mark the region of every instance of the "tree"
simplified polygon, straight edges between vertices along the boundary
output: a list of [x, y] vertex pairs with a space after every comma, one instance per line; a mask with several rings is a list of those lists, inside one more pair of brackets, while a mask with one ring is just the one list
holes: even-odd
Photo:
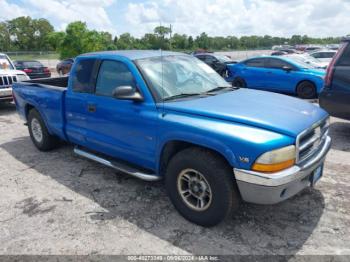
[[6, 23], [5, 22], [1, 22], [0, 25], [0, 51], [7, 51], [11, 50], [11, 40], [9, 31]]
[[171, 33], [171, 28], [162, 26], [159, 26], [155, 28], [154, 31], [155, 34], [162, 38], [165, 38], [165, 35], [167, 35]]
[[46, 37], [46, 41], [48, 44], [50, 49], [54, 50], [58, 50], [59, 48], [63, 43], [64, 37], [65, 39], [66, 33], [64, 32], [50, 32]]
[[13, 49], [23, 50], [28, 51], [48, 49], [47, 37], [50, 33], [54, 31], [53, 26], [45, 19], [33, 19], [29, 17], [19, 17], [12, 20], [6, 22], [6, 26], [10, 35], [11, 43], [14, 47]]

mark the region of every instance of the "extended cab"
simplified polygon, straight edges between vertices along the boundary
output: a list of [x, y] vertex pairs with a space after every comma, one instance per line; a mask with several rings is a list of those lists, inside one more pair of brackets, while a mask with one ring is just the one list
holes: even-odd
[[69, 77], [27, 81], [14, 85], [14, 96], [19, 114], [27, 122], [32, 141], [39, 150], [45, 151], [55, 148], [58, 140], [65, 140], [75, 145], [74, 153], [148, 181], [164, 179], [166, 188], [172, 202], [180, 213], [189, 220], [204, 226], [212, 226], [220, 222], [233, 210], [237, 209], [240, 200], [261, 204], [274, 204], [292, 197], [306, 187], [313, 186], [322, 175], [324, 161], [331, 142], [328, 132], [328, 114], [318, 107], [295, 98], [267, 92], [233, 88], [211, 68], [194, 57], [178, 53], [151, 51], [120, 51], [85, 54], [77, 57]]
[[18, 81], [22, 81], [30, 79], [29, 78], [25, 72], [20, 71], [16, 69], [12, 62], [7, 55], [0, 53], [0, 103], [5, 102], [12, 101], [12, 84]]

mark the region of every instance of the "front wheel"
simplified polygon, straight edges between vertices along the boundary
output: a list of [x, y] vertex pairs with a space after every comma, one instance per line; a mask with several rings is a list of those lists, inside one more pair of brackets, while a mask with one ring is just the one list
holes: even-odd
[[29, 112], [28, 117], [28, 127], [31, 139], [35, 146], [41, 151], [47, 151], [53, 149], [58, 145], [59, 141], [57, 137], [50, 135], [46, 126], [40, 114], [36, 109], [33, 109]]
[[214, 226], [221, 222], [239, 206], [239, 195], [235, 182], [232, 168], [228, 165], [224, 159], [212, 152], [204, 149], [193, 147], [184, 150], [175, 155], [171, 160], [168, 166], [165, 179], [165, 183], [167, 191], [171, 200], [178, 212], [188, 220], [199, 225], [209, 227]]

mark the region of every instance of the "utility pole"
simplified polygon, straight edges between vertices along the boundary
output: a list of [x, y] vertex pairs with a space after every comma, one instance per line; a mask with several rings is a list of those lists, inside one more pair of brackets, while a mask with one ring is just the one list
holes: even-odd
[[172, 24], [170, 24], [170, 40], [169, 38], [170, 49], [172, 49]]

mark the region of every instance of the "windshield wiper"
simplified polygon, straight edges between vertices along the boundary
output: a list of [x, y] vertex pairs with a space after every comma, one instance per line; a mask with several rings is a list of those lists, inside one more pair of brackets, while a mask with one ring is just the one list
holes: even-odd
[[209, 90], [204, 93], [208, 94], [206, 93], [211, 93], [219, 91], [226, 89], [230, 89], [233, 90], [237, 89], [237, 88], [229, 86], [220, 86], [222, 87], [217, 87], [213, 89]]
[[177, 99], [189, 97], [194, 96], [200, 96], [204, 94], [198, 93], [183, 93], [181, 94], [175, 95], [168, 97], [167, 97], [162, 100], [167, 101]]

